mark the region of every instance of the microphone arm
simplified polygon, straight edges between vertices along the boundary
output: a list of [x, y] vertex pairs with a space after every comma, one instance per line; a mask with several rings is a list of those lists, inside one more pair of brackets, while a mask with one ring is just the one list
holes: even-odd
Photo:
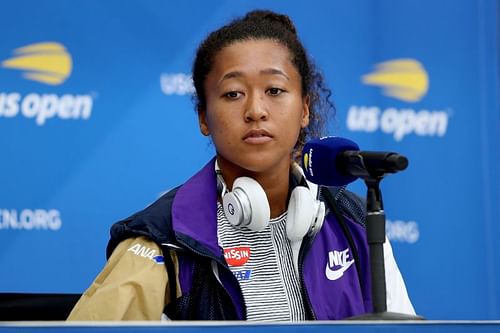
[[372, 301], [374, 313], [384, 313], [387, 311], [386, 294], [386, 288], [385, 269], [383, 245], [385, 242], [385, 214], [383, 206], [382, 196], [379, 185], [382, 177], [378, 178], [368, 178], [364, 180], [367, 187], [367, 214], [366, 218], [367, 238], [370, 251], [371, 276], [372, 292]]
[[386, 299], [387, 297], [385, 273], [384, 251], [383, 246], [386, 236], [385, 226], [386, 220], [383, 205], [382, 194], [380, 188], [380, 183], [387, 173], [394, 173], [406, 169], [408, 162], [407, 158], [396, 153], [352, 151], [347, 151], [340, 154], [336, 161], [339, 163], [348, 163], [343, 165], [344, 169], [351, 174], [363, 179], [367, 187], [367, 213], [366, 218], [367, 240], [369, 247], [371, 276], [373, 313], [352, 317], [348, 319], [355, 320], [420, 320], [424, 319], [422, 316], [388, 312]]

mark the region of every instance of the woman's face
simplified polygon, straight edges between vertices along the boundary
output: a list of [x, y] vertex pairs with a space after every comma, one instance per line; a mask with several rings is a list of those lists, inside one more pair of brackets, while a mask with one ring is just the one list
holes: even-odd
[[204, 83], [206, 98], [206, 109], [199, 112], [200, 131], [205, 135], [211, 135], [216, 148], [220, 164], [243, 169], [251, 173], [273, 172], [289, 167], [291, 152], [296, 143], [300, 130], [309, 124], [308, 100], [302, 96], [301, 77], [292, 62], [288, 49], [276, 41], [265, 39], [263, 40], [251, 40], [236, 42], [222, 49], [215, 57], [213, 66]]

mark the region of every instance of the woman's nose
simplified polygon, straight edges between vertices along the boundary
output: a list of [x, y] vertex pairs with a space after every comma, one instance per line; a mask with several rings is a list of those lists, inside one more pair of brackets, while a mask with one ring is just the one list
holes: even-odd
[[245, 114], [245, 120], [250, 121], [267, 120], [268, 116], [268, 111], [264, 101], [263, 97], [256, 94], [251, 94], [248, 98], [246, 105]]

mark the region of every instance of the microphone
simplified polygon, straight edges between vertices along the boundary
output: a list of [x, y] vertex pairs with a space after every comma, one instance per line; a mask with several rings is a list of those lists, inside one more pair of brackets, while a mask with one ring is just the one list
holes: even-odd
[[306, 143], [303, 149], [303, 168], [307, 179], [316, 184], [331, 186], [341, 186], [349, 184], [358, 178], [364, 178], [382, 176], [387, 173], [394, 173], [406, 169], [408, 165], [408, 159], [402, 155], [392, 152], [364, 151], [360, 151], [358, 145], [352, 141], [346, 138], [330, 136], [312, 140]]

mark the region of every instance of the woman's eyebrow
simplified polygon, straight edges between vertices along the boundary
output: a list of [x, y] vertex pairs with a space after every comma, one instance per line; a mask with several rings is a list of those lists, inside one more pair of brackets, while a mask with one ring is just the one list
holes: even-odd
[[278, 75], [282, 76], [288, 80], [290, 80], [288, 76], [282, 71], [278, 69], [274, 68], [269, 68], [260, 71], [260, 74], [269, 75]]
[[217, 85], [220, 85], [223, 81], [234, 78], [242, 77], [244, 76], [243, 72], [239, 71], [232, 71], [223, 75], [221, 79], [219, 81], [218, 79]]
[[[274, 68], [266, 68], [268, 69], [264, 69], [259, 72], [262, 75], [279, 75], [284, 77], [285, 79], [290, 80], [288, 76], [281, 70]], [[225, 80], [229, 79], [242, 77], [246, 75], [243, 72], [239, 71], [232, 71], [227, 73], [219, 80], [218, 84], [219, 84]]]

